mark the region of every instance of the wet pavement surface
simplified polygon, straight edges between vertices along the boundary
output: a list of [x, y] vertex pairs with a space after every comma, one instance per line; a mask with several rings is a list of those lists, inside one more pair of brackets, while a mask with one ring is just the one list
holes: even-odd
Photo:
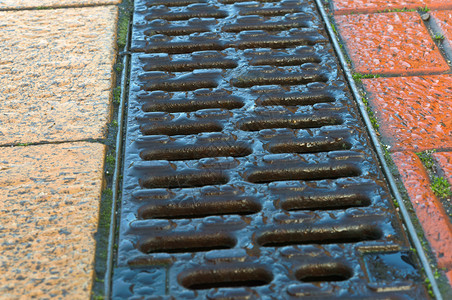
[[[90, 297], [94, 278], [94, 265], [96, 249], [96, 240], [94, 236], [98, 228], [100, 198], [104, 184], [104, 164], [106, 147], [103, 143], [111, 116], [111, 90], [114, 79], [112, 67], [115, 59], [115, 36], [118, 11], [116, 6], [96, 6], [79, 8], [14, 10], [18, 5], [27, 4], [35, 8], [50, 1], [0, 1], [0, 9], [12, 9], [0, 12], [0, 141], [0, 299], [49, 299], [53, 298], [86, 299]], [[52, 1], [55, 5], [67, 1]], [[70, 1], [85, 4], [90, 1]]]
[[391, 199], [353, 100], [337, 62], [315, 5], [311, 2], [292, 1], [243, 3], [239, 1], [142, 1], [136, 1], [132, 42], [132, 61], [121, 218], [118, 255], [113, 284], [113, 297], [169, 296], [181, 298], [207, 297], [211, 299], [266, 297], [370, 297], [427, 297], [417, 265]]
[[382, 1], [376, 0], [352, 1], [334, 0], [329, 7], [331, 14], [336, 22], [337, 38], [341, 40], [350, 60], [350, 65], [356, 78], [363, 78], [357, 81], [362, 96], [367, 98], [369, 110], [373, 111], [374, 123], [379, 125], [378, 131], [381, 135], [381, 142], [392, 158], [401, 180], [406, 191], [407, 204], [413, 208], [413, 219], [418, 220], [433, 254], [432, 265], [436, 263], [438, 268], [437, 273], [446, 276], [440, 279], [445, 287], [446, 298], [450, 298], [451, 293], [446, 286], [452, 284], [452, 225], [450, 221], [452, 209], [452, 191], [450, 187], [452, 176], [449, 157], [452, 149], [452, 103], [450, 98], [451, 88], [450, 82], [452, 53], [451, 49], [451, 31], [452, 3], [448, 1]]
[[373, 14], [339, 15], [334, 17], [346, 45], [352, 45], [347, 50], [354, 63], [354, 71], [365, 74], [395, 74], [402, 75], [415, 74], [427, 70], [431, 72], [441, 72], [448, 71], [449, 67], [431, 38], [419, 14], [415, 10], [401, 14], [396, 12]]
[[[213, 299], [274, 298], [427, 298], [424, 281], [393, 204], [353, 102], [313, 1], [267, 1], [248, 3], [238, 0], [157, 0], [152, 2], [136, 1], [127, 150], [120, 240], [113, 290], [116, 298], [208, 298]], [[6, 0], [0, 2], [2, 51], [0, 57], [1, 100], [0, 105], [0, 211], [1, 266], [0, 299], [18, 299], [26, 297], [83, 299], [97, 297], [102, 280], [95, 277], [96, 228], [100, 221], [99, 205], [107, 174], [103, 173], [114, 76], [116, 18], [120, 0]], [[361, 80], [356, 81], [374, 114], [381, 138], [397, 168], [419, 230], [427, 238], [423, 248], [433, 252], [430, 263], [443, 286], [452, 280], [452, 237], [450, 193], [436, 182], [452, 182], [450, 79], [452, 1], [332, 0], [325, 4], [352, 69]]]

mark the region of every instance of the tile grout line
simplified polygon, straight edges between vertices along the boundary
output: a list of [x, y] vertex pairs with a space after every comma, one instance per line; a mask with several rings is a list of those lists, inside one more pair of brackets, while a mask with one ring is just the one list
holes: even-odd
[[[385, 10], [373, 10], [372, 8], [368, 9], [364, 8], [360, 9], [357, 10], [352, 8], [348, 9], [339, 10], [335, 10], [333, 5], [331, 8], [333, 10], [334, 14], [335, 15], [341, 16], [354, 15], [376, 14], [381, 14], [399, 12], [403, 13], [404, 12], [411, 12], [418, 11], [418, 13], [421, 8], [422, 9], [427, 6], [427, 5], [423, 7], [419, 6], [411, 8], [397, 8]], [[452, 8], [452, 4], [451, 6], [435, 8], [431, 8], [431, 10], [440, 11], [444, 11], [451, 10]]]
[[55, 141], [45, 141], [41, 142], [25, 143], [10, 144], [0, 145], [0, 149], [6, 148], [21, 147], [35, 146], [50, 145], [56, 145], [68, 143], [82, 143], [80, 142], [96, 143], [105, 144], [105, 142], [103, 142], [107, 139], [80, 139], [78, 140]]

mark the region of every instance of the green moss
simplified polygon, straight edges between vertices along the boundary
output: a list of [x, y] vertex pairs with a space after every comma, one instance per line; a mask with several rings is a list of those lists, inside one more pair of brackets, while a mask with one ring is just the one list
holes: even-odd
[[362, 83], [361, 79], [372, 78], [378, 78], [381, 76], [377, 74], [369, 74], [353, 73], [353, 75], [352, 76], [355, 81], [356, 82], [360, 84], [362, 84]]
[[441, 41], [445, 39], [444, 35], [440, 34], [435, 34], [433, 38], [435, 39], [433, 40], [440, 41]]
[[116, 63], [114, 67], [115, 70], [118, 74], [122, 72], [123, 68], [124, 67], [122, 63]]
[[424, 7], [420, 7], [419, 6], [418, 11], [423, 12], [427, 12], [431, 10], [426, 6]]
[[114, 104], [118, 104], [119, 106], [120, 102], [121, 92], [121, 88], [120, 86], [113, 88], [113, 102]]
[[396, 208], [399, 208], [400, 207], [399, 204], [395, 198], [393, 198], [393, 203]]
[[337, 31], [334, 24], [331, 24], [332, 29], [335, 34], [338, 35]]
[[103, 189], [103, 193], [102, 191], [103, 196], [108, 197], [112, 197], [113, 193], [112, 189], [108, 188], [104, 190]]
[[108, 155], [107, 155], [106, 159], [106, 163], [109, 164], [113, 164], [114, 166], [115, 162], [115, 158], [114, 155], [110, 154]]
[[128, 29], [128, 27], [130, 19], [130, 13], [126, 13], [122, 15], [121, 15], [118, 22], [118, 34], [117, 43], [119, 48], [124, 48], [126, 44]]
[[382, 145], [383, 147], [384, 154], [385, 160], [389, 163], [393, 164], [392, 161], [391, 155], [389, 151], [389, 146], [385, 145]]
[[429, 294], [432, 298], [434, 296], [431, 283], [429, 279], [427, 277], [424, 281], [424, 283], [427, 288]]
[[42, 6], [37, 6], [39, 7], [35, 7], [34, 10], [46, 10], [55, 9], [54, 7]]
[[364, 97], [362, 97], [362, 100], [366, 107], [367, 112], [371, 123], [373, 128], [378, 131], [380, 125], [379, 125], [375, 115], [370, 106], [368, 100]]
[[433, 153], [437, 151], [433, 149], [434, 150], [429, 150], [422, 152], [417, 152], [416, 154], [427, 169], [432, 169], [434, 165], [434, 160], [432, 154]]
[[401, 8], [403, 9], [391, 9], [379, 10], [376, 12], [381, 13], [398, 12], [412, 12], [417, 10], [415, 9]]
[[438, 197], [443, 198], [448, 198], [452, 196], [452, 192], [451, 187], [447, 179], [440, 177], [435, 176], [433, 179], [433, 183], [431, 184], [431, 188], [432, 190]]

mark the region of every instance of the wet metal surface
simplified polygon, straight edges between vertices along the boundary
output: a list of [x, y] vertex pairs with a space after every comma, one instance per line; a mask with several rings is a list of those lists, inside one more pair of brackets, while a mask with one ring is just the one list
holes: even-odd
[[415, 261], [408, 253], [409, 245], [393, 207], [391, 198], [344, 80], [314, 4], [308, 1], [265, 2], [169, 0], [147, 1], [135, 1], [132, 66], [119, 246], [113, 285], [113, 296], [119, 298], [150, 296], [180, 299], [231, 299], [321, 297], [391, 298], [412, 299], [426, 296]]

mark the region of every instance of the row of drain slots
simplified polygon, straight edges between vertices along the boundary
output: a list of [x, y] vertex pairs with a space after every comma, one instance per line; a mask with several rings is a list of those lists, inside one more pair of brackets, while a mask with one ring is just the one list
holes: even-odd
[[[205, 93], [199, 96], [185, 97], [176, 97], [172, 98], [168, 93], [160, 92], [154, 92], [148, 95], [140, 96], [139, 100], [142, 104], [142, 110], [145, 112], [166, 112], [170, 113], [189, 112], [205, 109], [240, 109], [245, 105], [245, 101], [239, 97], [226, 95], [226, 91], [222, 90], [215, 92], [209, 92], [205, 89], [198, 89], [194, 92]], [[302, 106], [313, 105], [321, 103], [330, 103], [336, 101], [335, 97], [328, 91], [306, 91], [304, 92], [280, 92], [273, 95], [271, 94], [258, 97], [254, 100], [255, 105], [260, 106]]]
[[[166, 74], [155, 74], [147, 73], [148, 77], [142, 76], [142, 80], [146, 81], [141, 88], [147, 91], [184, 92], [192, 91], [204, 88], [217, 88], [222, 80], [221, 75], [217, 73], [212, 73], [206, 72], [204, 73], [191, 73], [187, 75], [176, 77], [167, 76]], [[272, 69], [272, 72], [261, 72], [258, 70], [253, 70], [246, 74], [237, 77], [231, 80], [232, 86], [240, 88], [250, 88], [256, 86], [279, 85], [301, 85], [318, 82], [326, 83], [328, 80], [328, 76], [318, 71], [302, 70], [298, 72], [288, 73]], [[159, 77], [153, 78], [149, 76], [157, 75]]]
[[[279, 247], [299, 245], [326, 244], [339, 244], [354, 243], [379, 240], [383, 237], [383, 233], [377, 225], [373, 224], [341, 222], [335, 222], [334, 224], [314, 225], [286, 225], [263, 230], [259, 233], [255, 233], [254, 244], [264, 247]], [[173, 231], [155, 234], [150, 236], [141, 236], [138, 241], [137, 248], [144, 253], [183, 253], [202, 252], [223, 249], [231, 249], [237, 246], [237, 239], [233, 233], [224, 231], [216, 232], [174, 232]]]
[[288, 36], [271, 35], [263, 31], [254, 32], [246, 31], [238, 35], [237, 40], [233, 41], [222, 38], [210, 38], [201, 36], [199, 37], [188, 36], [187, 40], [171, 40], [163, 35], [156, 35], [149, 38], [149, 41], [137, 41], [133, 46], [133, 52], [159, 53], [176, 54], [186, 54], [198, 51], [206, 51], [211, 50], [220, 51], [230, 48], [243, 50], [257, 48], [283, 49], [288, 48], [292, 48], [300, 46], [312, 46], [321, 43], [325, 43], [329, 40], [320, 33], [314, 31], [308, 32], [290, 32]]
[[[194, 18], [209, 19], [224, 19], [231, 15], [225, 10], [218, 9], [213, 6], [197, 4], [188, 7], [183, 11], [176, 11], [172, 12], [166, 8], [156, 8], [152, 9], [150, 14], [146, 15], [145, 20], [150, 21], [160, 19], [168, 21], [186, 21]], [[254, 9], [245, 8], [239, 11], [239, 15], [246, 16], [276, 17], [299, 13], [302, 11], [296, 7], [280, 7], [266, 7]], [[297, 24], [297, 23], [293, 26], [302, 27], [308, 27], [307, 23]], [[227, 26], [225, 31], [232, 31]]]
[[[144, 1], [145, 5], [149, 7], [154, 6], [159, 6], [161, 5], [169, 7], [186, 6], [193, 4], [203, 3], [207, 3], [210, 1], [206, 0], [148, 0]], [[232, 4], [236, 3], [249, 2], [249, 0], [218, 0], [219, 3], [226, 4]], [[256, 2], [270, 3], [274, 2], [278, 2], [281, 0], [260, 0]]]
[[[252, 132], [267, 129], [276, 129], [280, 128], [299, 129], [320, 128], [326, 126], [334, 126], [343, 124], [343, 119], [337, 114], [326, 115], [316, 114], [292, 117], [288, 116], [284, 117], [283, 116], [271, 118], [272, 117], [263, 117], [240, 122], [237, 129]], [[207, 132], [223, 132], [223, 125], [219, 122], [199, 119], [195, 120], [186, 119], [181, 121], [164, 122], [158, 122], [142, 125], [140, 127], [141, 132], [145, 135], [168, 135], [168, 136], [197, 134]]]
[[[170, 8], [175, 6], [162, 4], [156, 5], [148, 2], [149, 6], [151, 6], [146, 12], [145, 19], [149, 21], [157, 19], [161, 19], [169, 21], [183, 21], [195, 18], [212, 19], [223, 19], [233, 15], [229, 13], [245, 16], [279, 17], [281, 16], [301, 14], [306, 18], [310, 17], [303, 11], [306, 9], [300, 1], [286, 0], [273, 4], [263, 4], [250, 3], [234, 4], [233, 7], [229, 7], [211, 3], [191, 3], [187, 5], [176, 5], [180, 8]], [[308, 26], [309, 25], [305, 23], [303, 27]]]
[[[180, 284], [186, 288], [196, 290], [216, 288], [239, 287], [249, 287], [266, 285], [271, 283], [273, 279], [273, 275], [270, 269], [263, 266], [248, 264], [242, 264], [237, 266], [228, 266], [213, 268], [206, 268], [194, 270], [188, 270], [183, 272], [178, 276]], [[308, 264], [297, 267], [294, 273], [295, 278], [302, 282], [329, 282], [344, 281], [353, 277], [353, 272], [351, 268], [345, 264], [332, 261], [313, 264]]]
[[[256, 214], [262, 211], [262, 205], [257, 199], [250, 197], [241, 197], [234, 199], [230, 199], [233, 197], [215, 197], [205, 198], [197, 197], [197, 199], [190, 198], [180, 201], [155, 200], [151, 203], [142, 205], [138, 210], [138, 219], [189, 219], [202, 218], [212, 216], [239, 215], [249, 215]], [[371, 201], [368, 195], [364, 193], [341, 191], [333, 192], [322, 192], [300, 193], [288, 196], [274, 204], [276, 209], [280, 208], [286, 211], [294, 211], [343, 210], [355, 207], [365, 207], [371, 205]]]
[[[257, 19], [253, 18], [252, 22], [246, 22], [226, 24], [220, 28], [225, 32], [232, 33], [238, 33], [252, 30], [273, 31], [283, 31], [292, 29], [305, 28], [309, 27], [307, 23], [303, 20], [282, 20], [266, 22], [263, 21], [258, 18]], [[194, 24], [180, 25], [171, 25], [166, 21], [157, 20], [150, 23], [146, 28], [152, 27], [151, 29], [145, 30], [144, 34], [148, 36], [152, 36], [156, 34], [162, 34], [166, 36], [184, 36], [198, 33], [211, 32], [213, 25], [209, 24]]]
[[[220, 143], [213, 143], [209, 145], [183, 145], [178, 144], [174, 145], [154, 147], [147, 147], [139, 153], [142, 160], [162, 160], [173, 161], [196, 160], [204, 158], [229, 157], [245, 157], [253, 153], [252, 149], [248, 145]], [[353, 146], [348, 142], [341, 138], [331, 139], [326, 138], [320, 139], [311, 139], [272, 143], [264, 147], [268, 152], [276, 154], [289, 153], [316, 153], [333, 151], [348, 150]]]
[[[332, 162], [330, 163], [323, 163], [293, 167], [289, 167], [266, 169], [256, 170], [251, 172], [243, 178], [248, 182], [256, 184], [263, 184], [280, 181], [311, 181], [343, 178], [360, 176], [363, 172], [355, 162]], [[173, 189], [176, 188], [196, 188], [206, 186], [227, 184], [230, 180], [229, 176], [221, 170], [198, 170], [194, 171], [191, 170], [169, 173], [146, 175], [140, 176], [139, 183], [141, 187], [150, 189], [161, 188]]]
[[[212, 51], [193, 52], [190, 59], [174, 59], [174, 57], [164, 56], [159, 56], [152, 58], [145, 58], [141, 59], [145, 64], [142, 69], [147, 72], [151, 71], [180, 72], [188, 72], [203, 69], [233, 69], [239, 66], [237, 61], [223, 56], [220, 52]], [[249, 60], [248, 64], [252, 66], [272, 66], [277, 67], [296, 66], [300, 66], [304, 65], [304, 68], [317, 68], [322, 61], [320, 57], [314, 53], [313, 48], [299, 47], [295, 53], [286, 53], [266, 51], [257, 51], [253, 52], [254, 56], [250, 54], [244, 53]]]

